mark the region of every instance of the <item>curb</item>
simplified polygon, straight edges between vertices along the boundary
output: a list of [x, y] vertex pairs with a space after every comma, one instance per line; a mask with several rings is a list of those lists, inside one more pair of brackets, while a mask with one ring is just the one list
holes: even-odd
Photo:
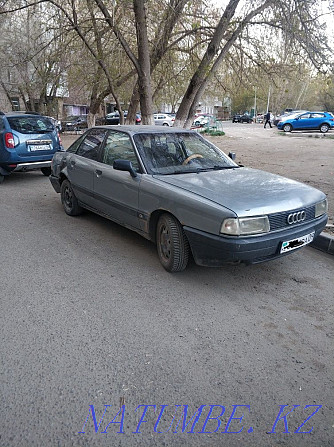
[[334, 237], [331, 236], [326, 233], [322, 232], [310, 245], [312, 247], [332, 255], [334, 255]]
[[296, 137], [312, 138], [323, 139], [334, 139], [334, 135], [332, 134], [320, 134], [312, 133], [314, 134], [308, 133], [307, 133], [300, 131], [302, 133], [293, 133], [295, 134], [290, 133], [289, 134], [285, 133], [281, 134], [279, 130], [279, 135], [283, 135], [291, 138]]

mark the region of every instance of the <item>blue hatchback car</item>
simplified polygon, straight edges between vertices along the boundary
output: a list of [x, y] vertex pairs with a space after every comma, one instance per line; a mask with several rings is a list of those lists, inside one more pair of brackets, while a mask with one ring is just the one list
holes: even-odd
[[325, 112], [313, 112], [307, 111], [302, 113], [298, 113], [291, 115], [287, 118], [281, 121], [277, 124], [277, 128], [286, 132], [290, 132], [294, 130], [318, 130], [322, 133], [326, 133], [329, 130], [334, 128], [334, 117], [331, 113]]
[[49, 118], [36, 114], [31, 114], [22, 112], [18, 113], [6, 113], [0, 112], [0, 183], [2, 183], [5, 177], [14, 171], [24, 171], [34, 169], [40, 169], [44, 175], [49, 176], [51, 172], [51, 161], [55, 152], [63, 149], [57, 128], [55, 126]]

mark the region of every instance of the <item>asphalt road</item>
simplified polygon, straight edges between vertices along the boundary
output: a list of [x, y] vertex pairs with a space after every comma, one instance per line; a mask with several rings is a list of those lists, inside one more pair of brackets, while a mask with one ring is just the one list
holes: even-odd
[[0, 188], [1, 282], [1, 346], [0, 351], [2, 419], [0, 426], [0, 445], [8, 447], [53, 446], [257, 446], [332, 446], [334, 438], [333, 417], [334, 386], [333, 361], [333, 257], [307, 247], [289, 256], [266, 264], [250, 266], [230, 266], [214, 269], [198, 267], [192, 263], [185, 272], [170, 275], [160, 266], [154, 245], [135, 234], [91, 213], [73, 219], [63, 212], [59, 197], [53, 190], [48, 179], [37, 172], [12, 174]]

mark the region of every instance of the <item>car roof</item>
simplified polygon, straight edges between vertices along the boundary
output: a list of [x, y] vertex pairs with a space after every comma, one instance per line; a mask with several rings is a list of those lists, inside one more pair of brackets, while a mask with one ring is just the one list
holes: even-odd
[[21, 111], [23, 112], [19, 112], [11, 111], [13, 112], [9, 112], [3, 113], [1, 114], [7, 117], [11, 117], [28, 116], [44, 116], [40, 114], [35, 112], [27, 112]]
[[123, 131], [131, 134], [150, 133], [154, 134], [169, 133], [198, 133], [191, 130], [186, 129], [182, 128], [163, 126], [159, 126], [141, 125], [142, 126], [134, 125], [107, 125], [103, 126], [96, 126], [93, 128], [101, 128], [112, 129], [118, 131]]

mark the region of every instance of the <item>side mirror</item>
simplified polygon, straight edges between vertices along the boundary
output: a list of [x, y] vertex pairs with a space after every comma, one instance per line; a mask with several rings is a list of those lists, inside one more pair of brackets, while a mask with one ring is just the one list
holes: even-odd
[[127, 160], [118, 159], [114, 161], [113, 166], [114, 169], [122, 171], [126, 171], [130, 173], [130, 174], [133, 178], [137, 177], [137, 172], [135, 171], [131, 162]]
[[229, 155], [229, 159], [230, 158], [234, 161], [236, 158], [236, 153], [234, 152], [229, 152], [228, 157]]

